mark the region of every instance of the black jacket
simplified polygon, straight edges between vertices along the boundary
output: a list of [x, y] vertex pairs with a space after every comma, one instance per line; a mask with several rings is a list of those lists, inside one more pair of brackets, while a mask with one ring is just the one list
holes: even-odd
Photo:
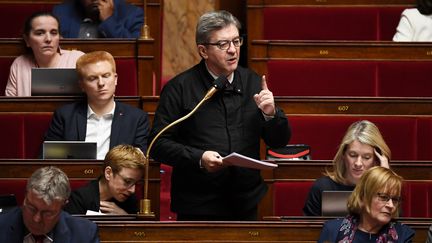
[[[261, 77], [250, 70], [239, 67], [235, 72], [232, 90], [218, 91], [197, 110], [191, 117], [168, 130], [156, 141], [151, 151], [151, 157], [158, 161], [173, 166], [171, 196], [172, 201], [171, 208], [174, 212], [199, 215], [230, 215], [234, 212], [251, 209], [256, 206], [267, 190], [258, 170], [235, 167], [230, 167], [214, 173], [209, 173], [199, 167], [199, 162], [204, 152], [208, 150], [216, 151], [224, 157], [233, 151], [259, 160], [260, 150], [260, 137], [264, 140], [267, 145], [274, 147], [286, 146], [290, 137], [290, 130], [287, 119], [282, 110], [278, 110], [274, 118], [266, 122], [252, 97], [261, 91]], [[213, 81], [203, 61], [167, 83], [162, 91], [150, 136], [153, 137], [167, 125], [190, 112], [199, 102], [210, 88]]]

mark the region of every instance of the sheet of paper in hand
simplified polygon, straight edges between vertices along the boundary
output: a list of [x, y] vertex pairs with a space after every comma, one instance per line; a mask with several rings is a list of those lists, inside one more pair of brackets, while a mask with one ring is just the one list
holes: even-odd
[[250, 168], [257, 169], [261, 169], [265, 170], [272, 169], [276, 168], [279, 165], [272, 163], [266, 162], [254, 159], [234, 152], [230, 154], [222, 159], [225, 164], [236, 166]]

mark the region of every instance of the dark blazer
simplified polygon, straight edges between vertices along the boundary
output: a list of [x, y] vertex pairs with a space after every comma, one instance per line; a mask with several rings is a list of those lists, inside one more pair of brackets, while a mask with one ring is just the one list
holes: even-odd
[[[73, 191], [72, 192], [69, 198], [69, 200], [64, 209], [67, 212], [71, 214], [86, 214], [87, 210], [98, 211], [100, 210], [100, 200], [99, 181], [101, 177], [97, 179], [92, 181], [85, 186], [79, 188]], [[135, 194], [133, 194], [124, 201], [120, 202], [114, 199], [109, 200], [114, 203], [125, 211], [130, 214], [135, 214], [138, 212], [137, 201]]]
[[[149, 133], [149, 119], [147, 114], [142, 110], [120, 102], [116, 102], [116, 106], [112, 123], [110, 141], [110, 148], [120, 144], [129, 144], [139, 148], [145, 153], [147, 146], [147, 141]], [[87, 102], [78, 102], [66, 105], [60, 108], [55, 111], [49, 128], [45, 136], [45, 141], [85, 141], [86, 136], [87, 118]]]
[[[112, 16], [99, 24], [98, 29], [103, 36], [107, 38], [139, 38], [144, 21], [144, 13], [142, 8], [127, 3], [123, 0], [114, 0], [114, 12]], [[80, 26], [83, 18], [83, 9], [76, 6], [76, 1], [66, 1], [66, 2], [56, 6], [53, 9], [53, 14], [59, 18], [61, 34], [64, 38], [78, 38]]]
[[[52, 231], [54, 242], [69, 243], [74, 243], [78, 242], [83, 243], [97, 243], [99, 242], [97, 225], [94, 223], [86, 219], [72, 216], [67, 213], [62, 211], [58, 222]], [[23, 242], [25, 226], [23, 220], [22, 212], [21, 208], [18, 207], [6, 213], [0, 214], [0, 242], [15, 243], [21, 243]]]

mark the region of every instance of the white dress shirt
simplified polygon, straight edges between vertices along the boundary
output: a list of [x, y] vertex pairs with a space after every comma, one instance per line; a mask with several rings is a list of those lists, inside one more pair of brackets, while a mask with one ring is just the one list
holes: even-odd
[[86, 137], [85, 140], [87, 142], [97, 142], [97, 160], [103, 160], [106, 154], [109, 150], [110, 143], [111, 127], [115, 109], [115, 102], [111, 111], [105, 114], [100, 117], [92, 110], [90, 106], [88, 106], [87, 117]]

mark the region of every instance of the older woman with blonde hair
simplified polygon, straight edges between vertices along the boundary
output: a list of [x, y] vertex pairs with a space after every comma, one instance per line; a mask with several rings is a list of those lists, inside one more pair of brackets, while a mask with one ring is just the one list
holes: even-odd
[[352, 191], [362, 175], [366, 171], [373, 166], [378, 165], [389, 168], [389, 161], [391, 156], [391, 152], [383, 138], [377, 126], [371, 122], [366, 120], [362, 120], [351, 124], [343, 138], [338, 150], [333, 160], [333, 169], [325, 172], [323, 177], [316, 180], [312, 186], [307, 198], [303, 210], [305, 216], [321, 216], [322, 191]]
[[379, 166], [375, 166], [364, 173], [361, 179], [348, 200], [347, 204], [349, 215], [342, 219], [335, 219], [325, 222], [318, 242], [411, 242], [415, 232], [411, 228], [396, 221], [394, 217], [398, 217], [401, 198], [401, 191], [403, 178], [398, 175], [390, 169]]

